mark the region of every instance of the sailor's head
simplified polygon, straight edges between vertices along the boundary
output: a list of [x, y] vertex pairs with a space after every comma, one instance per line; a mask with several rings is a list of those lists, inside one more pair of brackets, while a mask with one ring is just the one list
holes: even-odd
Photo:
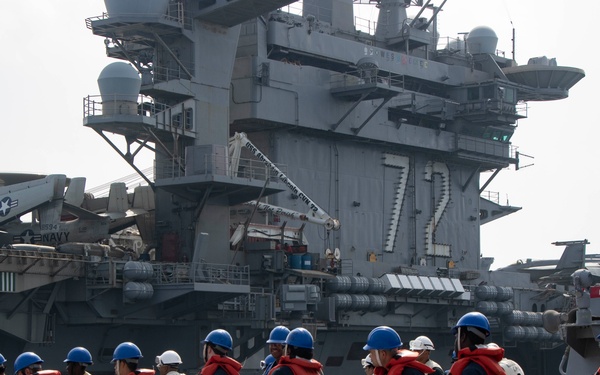
[[314, 342], [312, 334], [304, 328], [300, 327], [292, 330], [290, 332], [287, 336], [285, 342], [285, 353], [292, 358], [298, 357], [309, 360], [313, 358]]
[[469, 312], [461, 317], [455, 326], [451, 330], [452, 334], [456, 336], [455, 344], [455, 348], [458, 352], [463, 348], [473, 345], [483, 344], [485, 340], [490, 334], [490, 325], [488, 319], [482, 314], [478, 312]]
[[367, 339], [367, 343], [363, 348], [364, 350], [368, 350], [371, 357], [372, 362], [375, 367], [385, 367], [393, 358], [402, 344], [401, 338], [395, 330], [387, 326], [380, 326], [373, 329], [369, 334]]
[[178, 369], [182, 362], [180, 355], [175, 351], [171, 350], [167, 350], [160, 355], [155, 358], [156, 367], [158, 368], [160, 375], [164, 375], [169, 372], [174, 371], [178, 372]]
[[287, 336], [291, 332], [287, 327], [283, 326], [277, 326], [272, 329], [270, 333], [269, 338], [266, 342], [269, 344], [269, 350], [272, 356], [277, 360], [283, 355], [284, 348]]
[[31, 375], [35, 374], [42, 369], [42, 365], [44, 361], [34, 352], [24, 352], [17, 357], [14, 363], [14, 374]]
[[114, 363], [115, 373], [117, 375], [124, 375], [137, 370], [139, 359], [143, 357], [141, 352], [139, 348], [134, 343], [130, 342], [123, 342], [116, 347], [113, 354], [113, 358], [111, 362]]
[[413, 340], [409, 341], [409, 350], [420, 353], [416, 360], [422, 363], [426, 363], [429, 359], [430, 353], [431, 351], [435, 350], [433, 343], [427, 336], [419, 336]]
[[202, 354], [205, 362], [207, 362], [214, 355], [222, 356], [226, 356], [228, 352], [233, 349], [233, 340], [230, 334], [226, 330], [220, 329], [216, 329], [211, 331], [201, 343], [204, 345]]
[[84, 347], [73, 347], [68, 353], [66, 358], [63, 362], [67, 364], [66, 368], [68, 375], [81, 375], [85, 374], [87, 367], [93, 364], [91, 353]]

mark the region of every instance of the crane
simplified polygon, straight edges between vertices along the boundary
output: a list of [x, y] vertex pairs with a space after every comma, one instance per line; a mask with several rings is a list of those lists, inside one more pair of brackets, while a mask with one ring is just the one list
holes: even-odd
[[309, 207], [309, 211], [306, 215], [291, 210], [254, 201], [249, 202], [246, 204], [259, 205], [259, 208], [271, 212], [322, 225], [328, 230], [339, 230], [341, 225], [338, 219], [333, 218], [307, 195], [263, 153], [250, 141], [245, 133], [240, 133], [236, 132], [233, 137], [229, 139], [229, 154], [231, 162], [231, 171], [237, 172], [239, 164], [241, 149], [242, 146], [250, 150], [254, 156], [263, 162], [270, 170], [274, 172], [281, 181], [303, 202]]

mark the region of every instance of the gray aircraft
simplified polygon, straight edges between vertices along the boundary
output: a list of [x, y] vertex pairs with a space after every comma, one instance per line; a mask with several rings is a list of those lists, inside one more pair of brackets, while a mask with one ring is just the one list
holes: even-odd
[[[77, 343], [94, 352], [94, 373], [112, 373], [112, 352], [119, 343], [132, 340], [145, 353], [162, 353], [167, 345], [184, 357], [183, 373], [197, 370], [202, 339], [214, 328], [226, 328], [234, 337], [233, 357], [246, 363], [243, 373], [254, 373], [265, 356], [267, 335], [274, 326], [306, 327], [315, 337], [315, 355], [328, 375], [340, 375], [359, 370], [367, 335], [375, 325], [394, 326], [405, 342], [425, 334], [436, 344], [435, 361], [449, 369], [454, 338], [449, 330], [465, 312], [478, 310], [491, 321], [492, 337], [529, 374], [556, 374], [565, 346], [559, 334], [543, 329], [542, 313], [550, 309], [565, 314], [575, 301], [574, 286], [545, 287], [520, 270], [489, 271], [494, 259], [481, 256], [479, 226], [519, 210], [480, 196], [493, 178], [505, 168], [522, 164], [511, 142], [518, 121], [527, 117], [527, 102], [566, 99], [571, 88], [586, 75], [581, 69], [557, 65], [557, 60], [535, 56], [523, 65], [497, 50], [497, 34], [487, 26], [476, 27], [460, 38], [438, 36], [436, 25], [446, 1], [369, 0], [380, 9], [375, 31], [358, 30], [354, 23], [353, 0], [304, 0], [301, 4], [286, 0], [147, 0], [142, 3], [106, 0], [106, 13], [85, 20], [89, 31], [103, 39], [108, 56], [117, 59], [98, 74], [99, 95], [85, 97], [83, 125], [99, 134], [142, 177], [153, 192], [155, 209], [146, 239], [152, 249], [129, 259], [68, 254], [49, 260], [54, 254], [0, 250], [1, 297], [0, 348], [13, 359], [20, 351], [33, 350], [50, 363], [63, 360], [65, 349]], [[146, 176], [135, 158], [145, 148], [155, 154], [154, 176]], [[125, 147], [119, 147], [108, 134], [123, 138]]]
[[[0, 187], [0, 201], [2, 205], [0, 209], [0, 230], [4, 233], [0, 234], [0, 245], [24, 244], [58, 246], [68, 243], [94, 243], [108, 239], [116, 232], [135, 225], [137, 215], [150, 215], [153, 208], [153, 191], [147, 186], [136, 187], [134, 193], [128, 194], [124, 183], [114, 183], [110, 186], [108, 196], [103, 198], [96, 198], [85, 194], [85, 178], [80, 177], [68, 179], [64, 175], [34, 176], [21, 176], [22, 181]], [[9, 174], [3, 181], [19, 181], [15, 174]], [[26, 214], [31, 214], [31, 222], [20, 220]], [[61, 250], [66, 251], [69, 246], [63, 246]]]

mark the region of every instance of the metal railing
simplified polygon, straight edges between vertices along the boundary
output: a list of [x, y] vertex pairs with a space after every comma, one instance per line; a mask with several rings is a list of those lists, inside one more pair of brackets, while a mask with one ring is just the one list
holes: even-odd
[[189, 76], [188, 72], [192, 72], [194, 69], [192, 64], [186, 63], [188, 64], [184, 64], [188, 70], [182, 69], [179, 65], [175, 68], [171, 68], [155, 65], [152, 70], [152, 77], [154, 83], [162, 82], [166, 82], [170, 80], [177, 79], [186, 79], [188, 80], [193, 78]]
[[332, 88], [344, 88], [363, 85], [373, 83], [382, 84], [388, 87], [394, 87], [402, 89], [404, 88], [404, 76], [399, 74], [393, 74], [389, 72], [379, 71], [376, 69], [363, 69], [365, 70], [350, 71], [350, 72], [334, 74], [331, 76], [330, 83]]
[[[239, 266], [223, 264], [216, 264], [202, 262], [198, 263], [151, 263], [152, 269], [152, 274], [144, 281], [154, 285], [164, 285], [181, 284], [204, 283], [238, 285], [250, 285], [250, 270], [249, 266]], [[110, 259], [109, 260], [98, 262], [91, 262], [86, 265], [86, 283], [88, 286], [103, 287], [120, 287], [124, 282], [128, 281], [124, 276], [124, 272], [125, 264], [129, 261]]]
[[[135, 102], [131, 101], [131, 96], [127, 95], [122, 95], [114, 94], [112, 95], [108, 95], [108, 100], [103, 100], [102, 96], [98, 95], [89, 95], [83, 99], [83, 116], [85, 117], [106, 115], [105, 114], [107, 106], [111, 108], [111, 114], [128, 114], [152, 117], [159, 113], [164, 111], [169, 108], [167, 105], [155, 102], [153, 98], [139, 94]], [[123, 106], [123, 102], [131, 103], [131, 106]], [[119, 111], [123, 113], [115, 113]]]
[[461, 135], [456, 135], [456, 151], [464, 151], [505, 158], [510, 158], [510, 144], [506, 142], [484, 139], [476, 137]]
[[[37, 275], [61, 276], [74, 277], [83, 276], [83, 264], [85, 261], [82, 256], [56, 252], [52, 247], [23, 244], [8, 248], [0, 248], [0, 272], [13, 272], [20, 275], [36, 274]], [[37, 248], [42, 250], [35, 250]]]
[[159, 263], [153, 264], [154, 276], [150, 283], [155, 285], [166, 284], [199, 283], [228, 284], [235, 285], [250, 285], [250, 277], [249, 266], [239, 266], [223, 264], [214, 264], [201, 262], [199, 263]]
[[[155, 163], [155, 171], [157, 178], [173, 178], [182, 177], [186, 175], [217, 175], [255, 180], [277, 182], [279, 178], [271, 169], [265, 166], [263, 162], [253, 159], [239, 158], [239, 164], [238, 171], [232, 171], [229, 157], [216, 154], [206, 154], [200, 158], [196, 158], [192, 161], [187, 161], [188, 164], [193, 163], [183, 170], [179, 167], [186, 164], [182, 158], [168, 159]], [[276, 164], [279, 169], [285, 173], [287, 172], [287, 165]]]
[[500, 194], [499, 192], [489, 191], [483, 191], [480, 195], [480, 197], [495, 203], [499, 205], [500, 203]]
[[[191, 30], [193, 26], [192, 18], [187, 16], [184, 11], [184, 4], [180, 2], [170, 3], [166, 13], [162, 14], [147, 14], [142, 11], [133, 13], [122, 13], [117, 15], [124, 17], [141, 17], [145, 16], [148, 17], [155, 16], [160, 17], [163, 21], [176, 22], [186, 29]], [[102, 15], [86, 18], [86, 27], [91, 30], [92, 28], [92, 22], [99, 20], [105, 20], [110, 19], [109, 13], [103, 11]]]

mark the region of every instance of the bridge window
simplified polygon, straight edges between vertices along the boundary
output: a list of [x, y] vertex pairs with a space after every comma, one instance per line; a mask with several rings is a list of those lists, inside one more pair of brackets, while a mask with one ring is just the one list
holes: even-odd
[[188, 130], [193, 128], [193, 109], [191, 108], [186, 108], [185, 111], [185, 119], [184, 117], [185, 129], [187, 129]]
[[467, 100], [470, 101], [477, 100], [480, 98], [479, 87], [472, 87], [467, 89]]

